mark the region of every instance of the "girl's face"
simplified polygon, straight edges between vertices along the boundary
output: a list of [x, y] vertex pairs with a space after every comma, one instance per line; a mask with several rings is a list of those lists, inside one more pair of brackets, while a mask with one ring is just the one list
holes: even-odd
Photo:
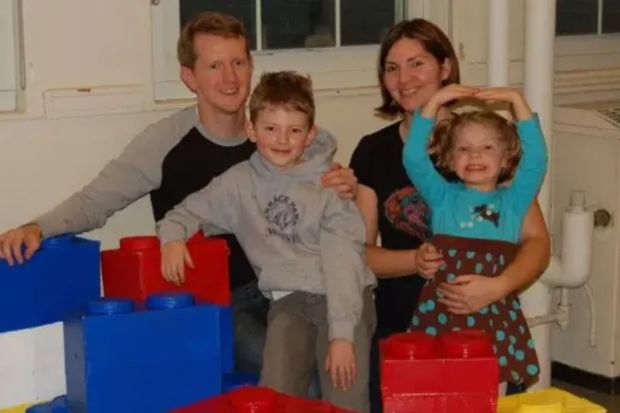
[[492, 191], [496, 188], [498, 180], [503, 168], [507, 167], [508, 161], [505, 146], [499, 139], [495, 130], [487, 126], [476, 123], [469, 123], [462, 128], [454, 138], [453, 146], [450, 155], [450, 167], [467, 187], [474, 188], [484, 192]]
[[450, 74], [450, 65], [447, 59], [442, 64], [431, 54], [425, 50], [424, 46], [418, 39], [402, 38], [396, 41], [387, 54], [384, 68], [383, 81], [386, 88], [394, 101], [400, 105], [404, 112], [411, 114], [418, 108], [426, 104], [432, 95], [442, 87], [442, 83]]

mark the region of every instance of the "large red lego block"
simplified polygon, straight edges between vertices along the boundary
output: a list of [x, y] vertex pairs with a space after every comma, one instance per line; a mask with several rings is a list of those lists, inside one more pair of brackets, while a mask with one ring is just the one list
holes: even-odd
[[243, 387], [221, 395], [181, 408], [176, 409], [171, 411], [171, 413], [352, 413], [352, 411], [335, 407], [324, 401], [304, 399], [294, 397], [279, 393], [267, 388], [261, 387]]
[[120, 249], [103, 251], [101, 256], [104, 297], [124, 298], [143, 301], [151, 294], [167, 292], [188, 292], [193, 294], [198, 301], [221, 305], [230, 305], [229, 269], [228, 264], [229, 249], [226, 240], [219, 238], [205, 238], [201, 231], [188, 240], [187, 245], [194, 264], [194, 269], [186, 267], [186, 279], [184, 284], [180, 287], [168, 282], [163, 278], [160, 267], [161, 257], [159, 240], [154, 236], [143, 236], [129, 237], [120, 239]]
[[436, 413], [496, 413], [499, 378], [499, 367], [489, 339], [484, 332], [476, 330], [464, 330], [442, 334], [436, 337], [419, 332], [395, 334], [380, 342], [381, 366], [381, 387], [384, 413], [408, 413], [413, 412]]

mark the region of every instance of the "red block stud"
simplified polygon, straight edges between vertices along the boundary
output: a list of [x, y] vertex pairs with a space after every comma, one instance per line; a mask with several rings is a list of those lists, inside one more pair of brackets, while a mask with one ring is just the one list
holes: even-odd
[[120, 239], [120, 248], [115, 250], [109, 250], [101, 252], [101, 259], [104, 296], [145, 301], [147, 296], [154, 293], [173, 292], [190, 292], [200, 301], [221, 305], [230, 305], [229, 271], [228, 262], [229, 250], [226, 240], [219, 238], [205, 238], [202, 232], [198, 232], [188, 241], [187, 245], [195, 267], [185, 269], [186, 278], [184, 284], [180, 287], [168, 282], [163, 278], [160, 267], [161, 263], [160, 244], [156, 236], [139, 236]]
[[352, 413], [351, 411], [335, 407], [323, 401], [303, 399], [286, 395], [264, 387], [243, 387], [216, 397], [215, 397], [184, 407], [173, 410], [170, 413]]
[[418, 332], [395, 334], [380, 343], [382, 399], [385, 413], [406, 413], [418, 411], [428, 413], [496, 413], [499, 378], [499, 367], [489, 339], [484, 331], [472, 330], [464, 330], [442, 334], [437, 337]]

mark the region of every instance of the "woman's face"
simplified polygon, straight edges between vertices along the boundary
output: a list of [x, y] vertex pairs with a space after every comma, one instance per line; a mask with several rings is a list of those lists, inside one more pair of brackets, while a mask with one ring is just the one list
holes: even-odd
[[387, 54], [384, 69], [383, 79], [385, 87], [394, 101], [398, 103], [406, 113], [412, 113], [419, 107], [427, 103], [431, 96], [442, 87], [443, 80], [447, 79], [450, 73], [450, 65], [447, 59], [442, 65], [433, 55], [426, 51], [422, 43], [416, 39], [400, 38], [392, 47]]

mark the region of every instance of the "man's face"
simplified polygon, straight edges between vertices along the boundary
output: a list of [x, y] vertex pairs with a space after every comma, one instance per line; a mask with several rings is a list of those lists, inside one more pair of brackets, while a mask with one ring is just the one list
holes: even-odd
[[228, 38], [207, 34], [197, 34], [194, 39], [194, 47], [197, 58], [193, 68], [181, 66], [181, 78], [188, 88], [197, 94], [199, 109], [221, 114], [235, 114], [245, 109], [245, 102], [249, 96], [252, 72], [252, 62], [246, 51], [246, 38]]

